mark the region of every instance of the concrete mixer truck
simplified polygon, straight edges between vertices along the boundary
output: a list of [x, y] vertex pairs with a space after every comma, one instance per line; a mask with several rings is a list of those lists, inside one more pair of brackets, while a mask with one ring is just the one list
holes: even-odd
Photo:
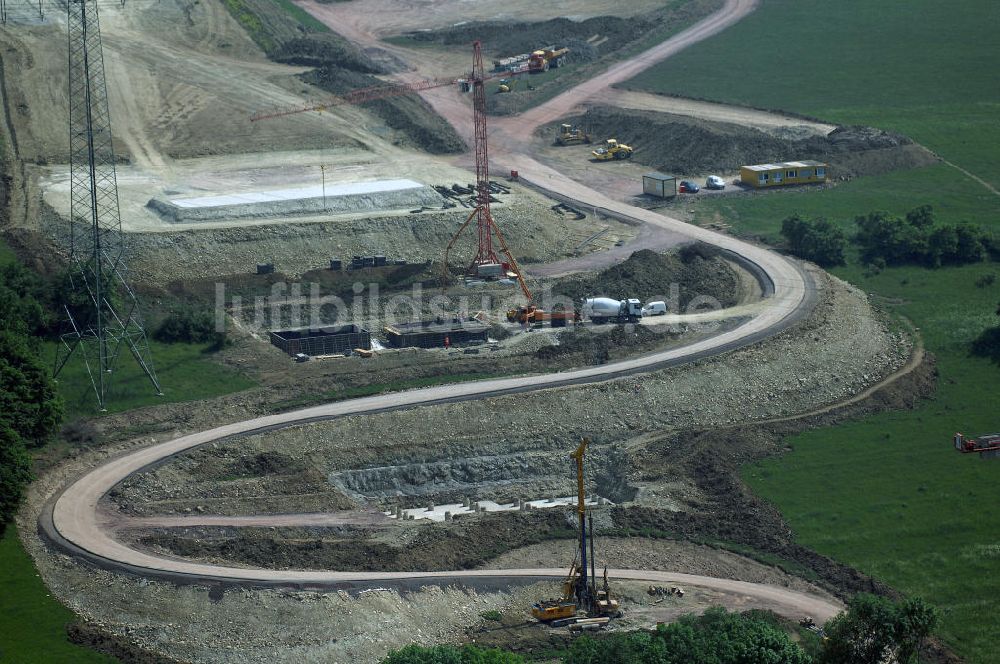
[[640, 301], [634, 298], [619, 300], [603, 297], [585, 299], [582, 308], [583, 316], [589, 319], [596, 324], [600, 324], [608, 322], [623, 323], [638, 323], [642, 315], [642, 306]]

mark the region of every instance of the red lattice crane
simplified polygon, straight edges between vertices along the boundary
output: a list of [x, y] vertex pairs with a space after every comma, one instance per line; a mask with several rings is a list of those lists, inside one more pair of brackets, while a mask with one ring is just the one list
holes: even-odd
[[[311, 111], [321, 111], [337, 105], [351, 105], [463, 83], [470, 85], [473, 96], [474, 128], [474, 146], [476, 165], [476, 208], [461, 226], [445, 249], [444, 270], [448, 271], [448, 254], [458, 238], [474, 217], [477, 223], [478, 243], [477, 251], [467, 271], [472, 276], [486, 276], [515, 275], [528, 302], [534, 300], [520, 269], [490, 211], [489, 157], [488, 153], [485, 82], [501, 74], [487, 75], [484, 69], [480, 41], [473, 42], [473, 66], [471, 74], [465, 79], [433, 79], [407, 84], [388, 84], [359, 89], [323, 101], [259, 112], [251, 116], [252, 122]], [[494, 235], [501, 253], [507, 261], [502, 261], [494, 246]]]

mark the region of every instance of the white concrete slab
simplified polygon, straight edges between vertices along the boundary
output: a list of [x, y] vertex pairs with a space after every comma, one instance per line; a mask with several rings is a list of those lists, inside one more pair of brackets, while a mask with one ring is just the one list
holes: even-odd
[[[473, 514], [476, 510], [472, 507], [465, 507], [462, 503], [452, 504], [434, 505], [433, 509], [420, 508], [405, 509], [401, 511], [407, 518], [412, 516], [414, 520], [424, 519], [441, 522], [445, 520], [445, 513], [449, 513], [453, 516], [464, 514]], [[542, 509], [575, 505], [577, 500], [576, 496], [569, 496], [538, 500], [524, 501], [532, 509]], [[473, 507], [477, 502], [483, 512], [489, 512], [516, 511], [520, 509], [517, 503], [499, 504], [493, 501], [481, 500], [474, 502]], [[601, 504], [613, 504], [599, 496], [585, 498], [585, 504], [592, 507]], [[383, 512], [387, 517], [398, 518], [392, 511]]]
[[[321, 198], [325, 195], [323, 185], [305, 187], [257, 192], [249, 192], [192, 198], [169, 199], [169, 203], [180, 208], [204, 208], [257, 203], [264, 203], [304, 199]], [[423, 187], [421, 183], [408, 179], [393, 179], [351, 183], [330, 184], [325, 187], [326, 198], [332, 198], [340, 196], [398, 191]]]

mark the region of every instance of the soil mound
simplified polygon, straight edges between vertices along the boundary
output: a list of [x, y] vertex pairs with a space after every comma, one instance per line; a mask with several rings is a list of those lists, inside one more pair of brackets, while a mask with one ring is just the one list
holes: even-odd
[[[655, 30], [666, 30], [715, 11], [721, 3], [716, 0], [694, 0], [693, 2], [671, 3], [661, 9], [632, 17], [600, 16], [578, 20], [563, 17], [534, 22], [486, 21], [469, 22], [439, 30], [410, 32], [404, 36], [415, 41], [452, 46], [466, 46], [477, 39], [482, 42], [485, 53], [498, 58], [532, 51], [547, 45], [570, 46], [572, 59], [577, 62], [590, 60], [618, 50], [635, 42]], [[573, 43], [581, 47], [577, 50], [573, 49]]]
[[576, 275], [559, 280], [553, 287], [553, 293], [578, 301], [582, 298], [604, 296], [617, 298], [634, 297], [644, 301], [669, 298], [675, 289], [679, 296], [678, 305], [685, 308], [696, 296], [707, 296], [717, 299], [724, 307], [735, 304], [739, 286], [738, 276], [713, 247], [699, 243], [668, 254], [661, 254], [646, 249], [635, 252], [625, 261], [596, 274]]
[[[835, 176], [861, 176], [923, 166], [936, 162], [937, 157], [905, 136], [869, 127], [839, 127], [826, 136], [796, 137], [794, 131], [782, 136], [734, 124], [703, 121], [685, 116], [598, 106], [588, 110], [585, 114], [560, 121], [583, 125], [597, 137], [613, 137], [635, 147], [634, 160], [668, 173], [690, 174], [733, 171], [741, 165], [807, 159], [813, 159], [829, 163]], [[555, 125], [544, 128], [545, 135], [556, 135]]]
[[[466, 148], [465, 144], [452, 127], [425, 102], [416, 95], [405, 95], [367, 102], [364, 107], [375, 114], [390, 127], [400, 132], [400, 142], [409, 144], [433, 154], [444, 154], [464, 152]], [[369, 75], [332, 66], [324, 66], [302, 75], [304, 81], [337, 95], [343, 95], [353, 90], [384, 84], [381, 80]]]

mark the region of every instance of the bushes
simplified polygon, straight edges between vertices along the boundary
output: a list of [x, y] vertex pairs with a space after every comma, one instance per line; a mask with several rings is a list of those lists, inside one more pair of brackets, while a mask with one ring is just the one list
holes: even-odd
[[[877, 272], [886, 266], [921, 265], [935, 268], [947, 265], [962, 265], [1000, 257], [1000, 249], [997, 242], [978, 226], [966, 223], [936, 226], [932, 208], [926, 205], [913, 209], [903, 218], [879, 211], [856, 217], [855, 223], [857, 230], [851, 240], [859, 249], [861, 262]], [[796, 214], [783, 220], [781, 232], [791, 253], [825, 267], [844, 265], [847, 240], [843, 231], [825, 219], [804, 220]]]
[[992, 253], [995, 243], [980, 227], [966, 223], [936, 227], [931, 206], [921, 206], [910, 211], [904, 219], [891, 216], [885, 212], [875, 212], [856, 218], [857, 233], [853, 240], [860, 248], [862, 263], [873, 264], [880, 260], [890, 266], [894, 265], [915, 264], [937, 267], [944, 265], [958, 265], [979, 262], [985, 259], [988, 252]]
[[840, 614], [826, 625], [825, 631], [828, 638], [818, 659], [819, 664], [878, 664], [887, 661], [909, 664], [916, 661], [920, 644], [930, 633], [937, 623], [937, 612], [919, 598], [908, 599], [898, 603], [886, 598], [869, 594], [858, 594], [848, 604], [848, 610]]
[[466, 645], [461, 647], [447, 646], [424, 647], [415, 645], [411, 645], [392, 653], [382, 661], [382, 664], [525, 664], [525, 660], [519, 655], [495, 649], [482, 649], [472, 645]]
[[[971, 348], [973, 354], [990, 359], [1000, 365], [1000, 325], [985, 329], [972, 343]], [[996, 314], [1000, 317], [1000, 305], [997, 306]]]
[[225, 332], [217, 329], [214, 317], [210, 310], [202, 310], [190, 308], [185, 308], [171, 313], [162, 321], [153, 334], [154, 339], [166, 343], [210, 343], [213, 350], [221, 349], [226, 343]]
[[12, 520], [21, 501], [24, 488], [32, 478], [31, 467], [31, 460], [23, 440], [19, 434], [4, 422], [0, 420], [0, 536], [5, 529], [6, 525]]
[[0, 319], [0, 329], [13, 329], [24, 335], [45, 335], [52, 326], [52, 317], [49, 312], [49, 298], [45, 284], [37, 275], [18, 263], [11, 263], [0, 268], [0, 311], [3, 315]]
[[39, 447], [43, 445], [59, 425], [62, 414], [62, 404], [56, 393], [48, 371], [41, 363], [36, 345], [29, 338], [8, 330], [0, 332], [0, 423], [6, 424], [20, 436], [28, 447]]
[[781, 232], [789, 246], [790, 252], [801, 258], [812, 261], [823, 267], [830, 267], [845, 264], [845, 250], [847, 243], [846, 236], [842, 230], [823, 218], [810, 221], [804, 220], [796, 214], [783, 220]]
[[718, 246], [699, 241], [682, 246], [678, 252], [679, 257], [684, 264], [690, 264], [697, 259], [709, 260], [721, 256], [722, 251]]
[[690, 662], [714, 662], [718, 664], [754, 664], [760, 662], [780, 662], [784, 664], [808, 664], [810, 657], [781, 630], [756, 615], [729, 613], [722, 607], [708, 609], [702, 616], [684, 615], [676, 622], [660, 627], [654, 632], [637, 632], [612, 634], [605, 638], [598, 640], [585, 636], [575, 640], [563, 661], [567, 664], [599, 664], [616, 661], [638, 664], [686, 664]]
[[40, 361], [38, 340], [33, 336], [45, 332], [51, 320], [44, 303], [45, 288], [37, 276], [16, 262], [0, 269], [0, 344], [0, 532], [13, 516], [20, 502], [24, 488], [31, 478], [31, 461], [27, 449], [43, 445], [59, 425], [63, 408], [47, 370]]

